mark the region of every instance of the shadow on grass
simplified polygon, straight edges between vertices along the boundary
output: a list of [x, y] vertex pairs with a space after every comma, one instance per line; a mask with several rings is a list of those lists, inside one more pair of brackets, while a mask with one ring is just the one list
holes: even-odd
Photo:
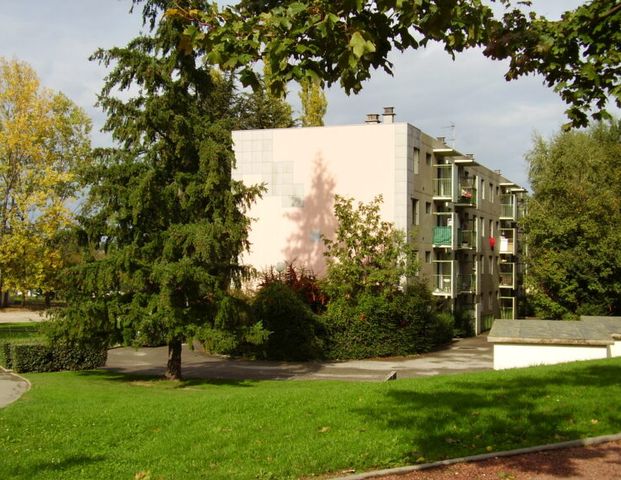
[[[621, 363], [615, 364], [591, 364], [537, 368], [518, 371], [493, 372], [477, 376], [469, 376], [463, 380], [446, 378], [424, 384], [418, 389], [415, 381], [395, 385], [386, 391], [383, 399], [372, 409], [358, 409], [353, 412], [363, 415], [369, 423], [380, 423], [380, 428], [395, 431], [411, 449], [405, 456], [404, 462], [430, 461], [559, 442], [621, 431], [621, 385], [618, 381]], [[553, 472], [562, 478], [575, 473], [575, 468], [570, 459]], [[546, 465], [538, 465], [537, 473], [546, 473]], [[593, 450], [588, 455], [602, 455]]]
[[253, 380], [210, 379], [186, 379], [179, 381], [166, 380], [163, 376], [159, 375], [126, 374], [108, 370], [90, 370], [76, 372], [77, 376], [103, 381], [115, 382], [131, 384], [139, 383], [143, 385], [148, 382], [155, 384], [165, 384], [173, 388], [184, 388], [213, 385], [218, 386], [222, 385], [240, 387], [250, 387], [255, 386], [261, 382]]
[[102, 455], [89, 455], [84, 454], [69, 456], [61, 460], [55, 461], [52, 459], [48, 461], [30, 462], [24, 462], [17, 467], [12, 475], [20, 476], [20, 478], [36, 478], [44, 472], [58, 472], [58, 478], [62, 478], [68, 469], [84, 467], [84, 466], [104, 461], [106, 457]]

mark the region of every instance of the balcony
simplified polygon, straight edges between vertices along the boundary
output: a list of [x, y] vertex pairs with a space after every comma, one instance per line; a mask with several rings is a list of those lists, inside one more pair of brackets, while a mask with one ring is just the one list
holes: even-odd
[[515, 297], [499, 297], [500, 319], [515, 319], [516, 307], [516, 301]]
[[517, 220], [517, 211], [515, 203], [515, 194], [500, 194], [500, 204], [501, 210], [500, 215], [500, 219], [505, 220]]
[[432, 239], [433, 246], [448, 246], [448, 247], [452, 246], [452, 226], [437, 226], [433, 228], [433, 241]]
[[433, 192], [434, 198], [452, 200], [452, 180], [449, 176], [449, 178], [433, 178]]
[[449, 260], [435, 260], [434, 262], [435, 273], [433, 277], [434, 281], [432, 294], [439, 296], [453, 297], [453, 261]]
[[500, 237], [499, 254], [506, 254], [515, 255], [517, 250], [516, 247], [516, 229], [514, 228], [506, 229], [508, 228], [500, 228]]
[[459, 229], [458, 234], [457, 249], [477, 249], [477, 238], [476, 231], [470, 230]]
[[460, 185], [457, 199], [456, 204], [462, 206], [476, 206], [477, 202], [477, 192], [476, 188], [469, 185]]
[[476, 274], [472, 273], [473, 274], [461, 274], [457, 276], [457, 285], [458, 293], [476, 293]]
[[499, 263], [499, 271], [500, 275], [499, 286], [501, 288], [509, 288], [513, 289], [517, 287], [515, 287], [515, 283], [516, 274], [515, 263]]

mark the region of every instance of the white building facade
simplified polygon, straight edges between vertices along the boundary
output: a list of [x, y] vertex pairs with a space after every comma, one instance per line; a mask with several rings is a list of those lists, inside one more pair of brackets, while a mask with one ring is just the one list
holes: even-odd
[[490, 328], [492, 318], [515, 318], [521, 288], [517, 220], [524, 190], [495, 172], [478, 164], [472, 156], [463, 154], [446, 144], [442, 138], [433, 138], [409, 123], [396, 123], [392, 108], [386, 108], [383, 116], [369, 115], [365, 123], [357, 125], [238, 131], [232, 132], [237, 165], [233, 175], [248, 185], [264, 184], [267, 190], [251, 209], [250, 215], [254, 220], [250, 234], [251, 250], [242, 260], [260, 270], [292, 262], [312, 270], [320, 277], [325, 271], [323, 236], [331, 238], [335, 228], [333, 205], [335, 193], [367, 203], [379, 194], [383, 196], [382, 217], [405, 232], [418, 249], [422, 275], [428, 279], [432, 292], [453, 309], [464, 310], [475, 319], [476, 332]]

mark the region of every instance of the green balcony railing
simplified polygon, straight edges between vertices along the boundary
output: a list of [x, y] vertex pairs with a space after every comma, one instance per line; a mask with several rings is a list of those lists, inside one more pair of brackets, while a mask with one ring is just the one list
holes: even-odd
[[432, 244], [438, 246], [452, 246], [452, 226], [437, 226], [433, 228], [433, 237]]
[[513, 297], [500, 297], [500, 319], [515, 319], [515, 306]]

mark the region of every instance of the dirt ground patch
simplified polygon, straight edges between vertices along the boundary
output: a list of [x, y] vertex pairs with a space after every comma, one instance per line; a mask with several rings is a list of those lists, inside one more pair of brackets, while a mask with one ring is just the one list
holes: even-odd
[[576, 480], [595, 479], [621, 479], [621, 440], [592, 445], [517, 455], [508, 457], [499, 457], [487, 460], [457, 464], [395, 475], [372, 477], [376, 480], [481, 480], [487, 479], [494, 480], [547, 480], [570, 479]]

